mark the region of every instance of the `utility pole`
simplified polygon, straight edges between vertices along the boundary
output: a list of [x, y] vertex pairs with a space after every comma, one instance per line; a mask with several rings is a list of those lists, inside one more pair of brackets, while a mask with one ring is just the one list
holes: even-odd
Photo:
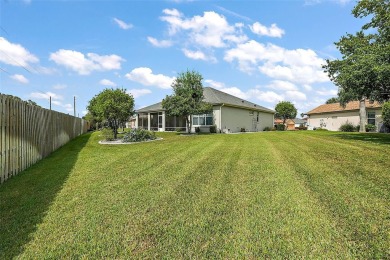
[[74, 95], [74, 117], [76, 117], [76, 98]]
[[52, 98], [53, 97], [49, 96], [50, 100], [49, 98], [50, 108], [50, 112], [52, 109], [52, 105], [51, 107], [52, 103]]

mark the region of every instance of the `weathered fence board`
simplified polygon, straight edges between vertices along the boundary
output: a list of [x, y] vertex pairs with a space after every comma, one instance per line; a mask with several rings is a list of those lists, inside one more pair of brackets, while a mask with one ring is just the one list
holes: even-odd
[[0, 183], [17, 174], [45, 157], [72, 139], [87, 131], [87, 123], [82, 119], [65, 114], [31, 105], [14, 97], [0, 94]]

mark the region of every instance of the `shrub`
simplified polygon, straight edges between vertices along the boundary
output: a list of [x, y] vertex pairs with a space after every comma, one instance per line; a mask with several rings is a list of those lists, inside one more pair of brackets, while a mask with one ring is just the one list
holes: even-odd
[[212, 125], [211, 127], [210, 125], [210, 133], [217, 133], [217, 126], [216, 125]]
[[240, 132], [246, 132], [245, 128], [241, 128]]
[[122, 141], [125, 142], [138, 142], [152, 140], [156, 139], [156, 136], [154, 132], [143, 129], [131, 129], [131, 130], [125, 133]]
[[352, 123], [347, 122], [340, 126], [339, 130], [343, 132], [354, 132], [356, 128]]
[[307, 130], [307, 127], [301, 126], [299, 127], [294, 128], [297, 130]]
[[382, 111], [382, 115], [383, 123], [386, 127], [390, 128], [390, 102], [387, 102], [383, 104]]
[[267, 126], [267, 127], [264, 128], [263, 131], [271, 131], [271, 128]]
[[200, 133], [200, 127], [195, 127], [195, 131], [196, 133]]
[[355, 131], [358, 132], [360, 131], [360, 125], [356, 125], [358, 126], [355, 126]]
[[366, 131], [368, 132], [372, 132], [376, 131], [376, 126], [372, 124], [367, 124], [366, 127]]
[[113, 130], [109, 128], [104, 128], [101, 130], [101, 134], [104, 138], [104, 140], [109, 141], [113, 141], [114, 139], [114, 137]]
[[276, 126], [276, 130], [279, 131], [285, 131], [285, 125], [283, 124], [277, 124]]

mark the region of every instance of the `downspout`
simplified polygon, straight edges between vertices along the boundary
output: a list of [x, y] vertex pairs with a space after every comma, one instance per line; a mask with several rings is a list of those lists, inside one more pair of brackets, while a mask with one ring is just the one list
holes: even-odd
[[220, 119], [219, 117], [220, 125], [220, 131], [222, 131], [222, 108], [224, 105], [223, 103], [220, 107]]

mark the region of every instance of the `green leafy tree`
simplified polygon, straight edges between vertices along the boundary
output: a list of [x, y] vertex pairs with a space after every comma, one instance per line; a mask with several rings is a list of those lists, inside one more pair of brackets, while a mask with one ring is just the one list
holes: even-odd
[[202, 82], [203, 78], [201, 74], [195, 71], [188, 71], [183, 73], [179, 73], [178, 77], [173, 81], [172, 86], [174, 92], [173, 95], [167, 96], [162, 102], [162, 106], [166, 111], [167, 116], [174, 116], [185, 117], [188, 131], [190, 134], [192, 126], [192, 122], [191, 115], [208, 113], [213, 110], [211, 105], [203, 101], [204, 98], [203, 93], [203, 87]]
[[390, 128], [390, 102], [387, 102], [383, 104], [382, 111], [382, 115], [383, 123], [389, 130]]
[[339, 98], [337, 97], [333, 97], [329, 99], [326, 101], [326, 105], [327, 104], [339, 103]]
[[293, 119], [295, 118], [297, 114], [297, 110], [293, 104], [291, 102], [287, 101], [280, 101], [275, 107], [276, 114], [275, 117], [283, 120], [283, 124], [285, 124], [286, 120], [289, 119]]
[[360, 0], [351, 13], [357, 18], [370, 16], [372, 20], [363, 26], [361, 30], [354, 35], [348, 34], [335, 43], [336, 46], [342, 55], [342, 59], [328, 60], [324, 68], [330, 78], [339, 88], [339, 102], [344, 105], [351, 101], [356, 100], [360, 100], [360, 132], [365, 132], [366, 118], [365, 100], [371, 100], [384, 101], [389, 99], [390, 95], [390, 47], [389, 43], [390, 39], [390, 7], [389, 0]]
[[131, 95], [127, 94], [124, 89], [105, 89], [90, 100], [89, 104], [87, 108], [93, 117], [106, 120], [113, 131], [114, 139], [117, 139], [117, 130], [119, 126], [123, 121], [123, 118], [128, 118], [134, 114], [134, 99]]
[[91, 129], [98, 129], [100, 124], [101, 124], [103, 120], [102, 119], [95, 116], [93, 116], [91, 112], [88, 112], [84, 117], [83, 115], [83, 119], [89, 122], [90, 128]]

